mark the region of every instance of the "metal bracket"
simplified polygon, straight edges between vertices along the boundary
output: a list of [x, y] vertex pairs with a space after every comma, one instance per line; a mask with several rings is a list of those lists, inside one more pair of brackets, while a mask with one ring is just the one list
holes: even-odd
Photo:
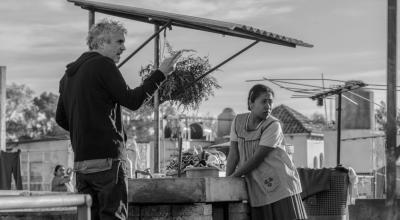
[[133, 52], [118, 65], [118, 68], [122, 67], [125, 63], [137, 53], [146, 45], [153, 39], [162, 31], [166, 28], [170, 26], [171, 26], [172, 22], [171, 20], [165, 24], [156, 32], [152, 35], [143, 43]]

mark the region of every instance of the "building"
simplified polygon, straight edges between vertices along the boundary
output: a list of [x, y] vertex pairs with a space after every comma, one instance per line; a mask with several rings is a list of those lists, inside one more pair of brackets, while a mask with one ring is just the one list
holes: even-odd
[[314, 168], [319, 168], [325, 166], [324, 139], [322, 132], [322, 127], [318, 126], [311, 122], [311, 120], [302, 114], [287, 106], [282, 104], [276, 107], [272, 110], [272, 115], [280, 120], [283, 127], [282, 127], [285, 138], [286, 145], [293, 145], [293, 153], [292, 158], [294, 162], [297, 167]]
[[[58, 163], [68, 168], [73, 168], [74, 156], [69, 136], [61, 136], [59, 137], [55, 137], [31, 140], [27, 140], [16, 142], [11, 142], [7, 143], [7, 150], [12, 151], [21, 150], [20, 157], [20, 164], [23, 188], [23, 190], [40, 191], [51, 191], [51, 181], [53, 177], [54, 168]], [[150, 143], [138, 143], [139, 157], [138, 166], [141, 170], [150, 167]]]
[[[322, 126], [317, 126], [310, 121], [306, 116], [285, 105], [279, 105], [273, 109], [271, 114], [280, 120], [285, 138], [286, 149], [297, 167], [318, 168], [325, 166], [324, 144], [322, 130]], [[217, 143], [211, 147], [228, 154], [230, 143], [225, 141], [224, 143]]]
[[51, 191], [51, 181], [54, 175], [53, 174], [55, 166], [59, 164], [72, 168], [73, 166], [73, 153], [69, 138], [69, 137], [64, 136], [47, 138], [36, 140], [28, 140], [16, 142], [11, 142], [7, 143], [7, 149], [14, 151], [21, 150], [20, 157], [20, 164], [23, 188], [24, 190], [39, 191]]
[[[341, 94], [347, 98], [341, 100], [341, 123], [340, 160], [340, 164], [348, 167], [352, 167], [359, 174], [371, 174], [376, 170], [386, 164], [385, 160], [384, 133], [375, 129], [374, 108], [374, 99], [373, 92], [361, 88]], [[337, 129], [333, 130], [328, 130], [324, 131], [324, 143], [326, 158], [326, 166], [333, 167], [337, 165], [337, 152], [338, 146], [337, 142], [338, 134]], [[336, 106], [338, 106], [338, 99], [336, 98]], [[336, 121], [338, 121], [337, 114], [336, 116]]]

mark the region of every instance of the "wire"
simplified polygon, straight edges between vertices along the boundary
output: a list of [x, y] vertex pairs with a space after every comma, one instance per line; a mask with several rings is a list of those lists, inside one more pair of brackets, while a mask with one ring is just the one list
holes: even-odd
[[299, 83], [288, 82], [280, 80], [274, 80], [268, 79], [264, 77], [264, 79], [271, 81], [274, 81], [284, 83], [295, 85], [306, 86], [316, 88], [323, 89], [323, 87], [319, 86], [311, 85], [307, 84]]
[[[302, 81], [319, 81], [322, 79], [312, 78], [306, 78], [302, 79], [298, 78], [291, 79], [281, 78], [276, 78], [274, 79], [268, 79], [271, 80], [285, 80]], [[344, 83], [348, 82], [348, 81], [332, 79], [325, 78], [322, 80], [326, 81], [339, 82]], [[372, 84], [368, 83], [368, 85], [375, 86], [384, 86], [386, 87], [388, 85], [382, 84]], [[246, 82], [257, 81], [265, 81], [265, 79], [260, 79], [256, 80], [246, 80]], [[400, 86], [395, 86], [398, 87], [400, 88]]]
[[367, 101], [376, 105], [380, 107], [385, 107], [381, 105], [372, 101], [371, 100], [364, 97], [351, 91], [347, 91], [350, 93], [358, 97]]
[[342, 95], [343, 97], [352, 103], [358, 106], [359, 104], [353, 100], [343, 94]]

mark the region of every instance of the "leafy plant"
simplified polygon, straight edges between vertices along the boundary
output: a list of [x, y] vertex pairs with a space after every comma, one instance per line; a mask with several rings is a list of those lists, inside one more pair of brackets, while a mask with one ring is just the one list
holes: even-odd
[[[177, 62], [175, 70], [160, 87], [159, 92], [159, 100], [160, 104], [168, 100], [172, 105], [183, 106], [184, 110], [193, 109], [198, 109], [202, 101], [206, 101], [209, 97], [214, 95], [214, 88], [221, 88], [218, 84], [216, 79], [209, 75], [205, 76], [201, 80], [195, 81], [197, 79], [205, 73], [211, 68], [208, 57], [200, 57], [190, 53], [189, 55], [183, 56]], [[140, 76], [144, 79], [148, 78], [153, 68], [153, 64], [149, 64], [140, 69]], [[169, 54], [173, 55], [179, 52], [190, 52], [192, 53], [197, 51], [184, 49], [175, 52], [170, 45], [166, 44]], [[147, 105], [153, 106], [153, 101], [148, 101]]]

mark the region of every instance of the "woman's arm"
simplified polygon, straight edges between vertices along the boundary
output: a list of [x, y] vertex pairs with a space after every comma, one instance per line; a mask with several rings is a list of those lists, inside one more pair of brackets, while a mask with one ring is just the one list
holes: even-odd
[[226, 171], [226, 176], [230, 176], [235, 170], [239, 160], [238, 146], [238, 142], [234, 141], [231, 141], [231, 144], [227, 160]]
[[65, 177], [65, 176], [63, 177], [54, 177], [52, 181], [52, 184], [53, 186], [64, 185], [62, 184], [67, 183], [71, 181], [70, 177]]
[[[256, 168], [261, 164], [264, 159], [264, 158], [268, 156], [270, 152], [271, 152], [275, 149], [273, 147], [261, 146], [259, 146], [252, 158], [248, 160], [231, 175], [231, 176], [235, 177], [239, 177], [247, 174]], [[228, 176], [228, 171], [227, 174]]]

